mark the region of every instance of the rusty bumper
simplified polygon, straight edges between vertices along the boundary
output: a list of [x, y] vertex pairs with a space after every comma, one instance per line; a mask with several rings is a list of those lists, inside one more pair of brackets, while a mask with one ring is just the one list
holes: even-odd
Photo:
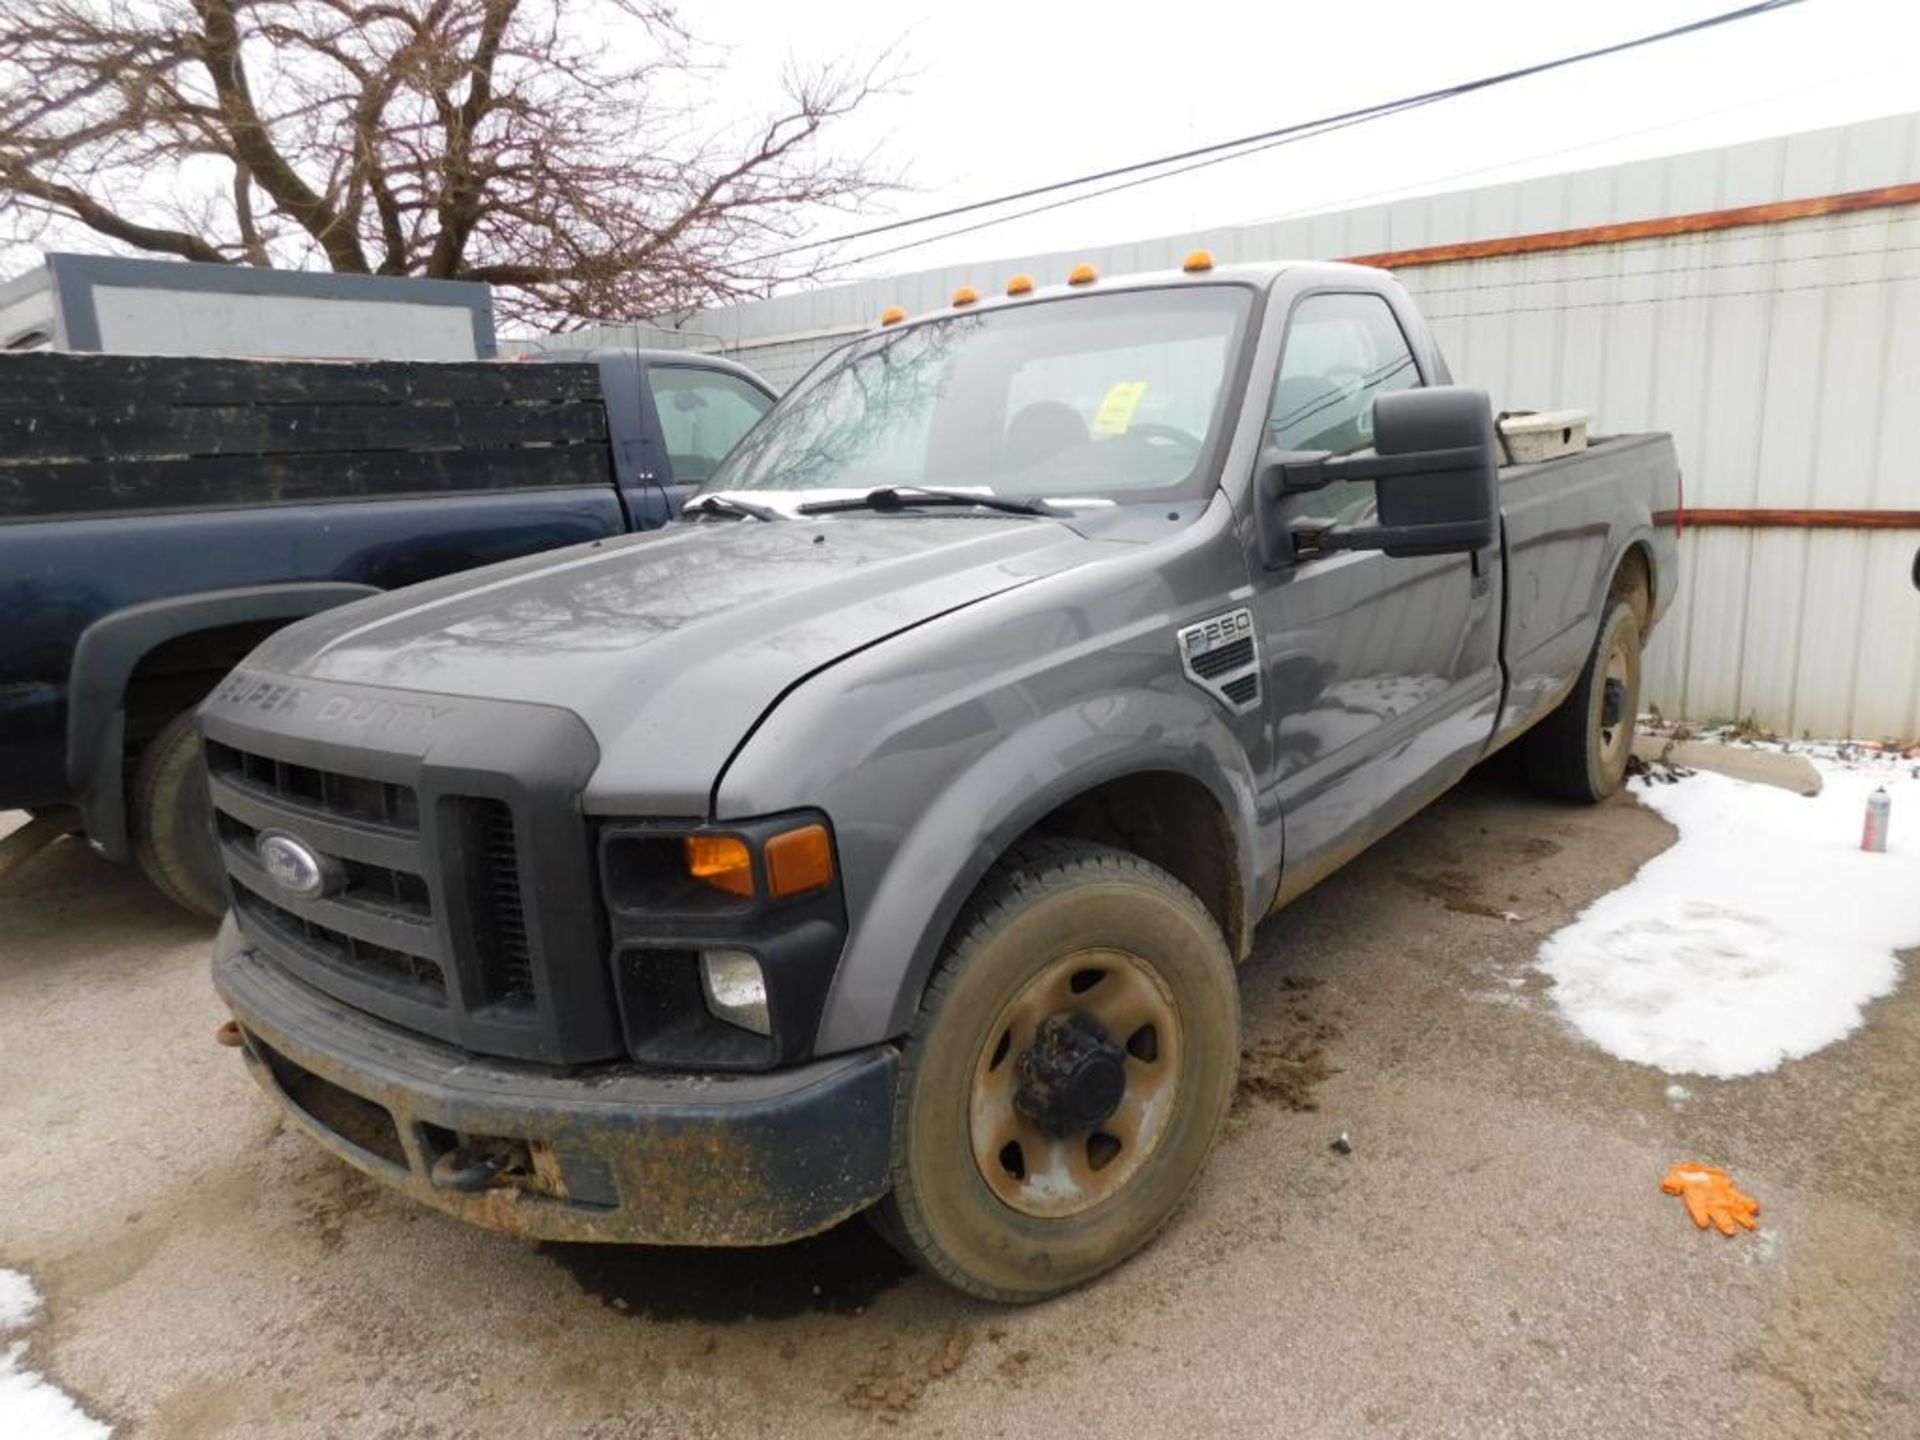
[[215, 944], [214, 982], [239, 1024], [247, 1067], [295, 1124], [344, 1160], [424, 1204], [482, 1226], [530, 1238], [656, 1244], [735, 1246], [774, 1244], [818, 1232], [878, 1200], [888, 1187], [896, 1052], [886, 1046], [763, 1075], [669, 1076], [621, 1066], [581, 1076], [474, 1056], [364, 1015], [295, 980], [250, 949], [229, 918]]

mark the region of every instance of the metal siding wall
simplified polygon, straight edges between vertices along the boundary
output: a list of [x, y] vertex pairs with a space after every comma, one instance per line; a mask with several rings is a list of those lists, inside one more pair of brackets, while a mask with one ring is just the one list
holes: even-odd
[[[1660, 428], [1674, 433], [1692, 507], [1920, 508], [1920, 206], [1567, 251], [1421, 267], [1398, 274], [1425, 308], [1459, 381], [1486, 385], [1503, 408], [1588, 407], [1597, 433]], [[1920, 180], [1920, 114], [1654, 160], [1376, 205], [1349, 211], [871, 280], [727, 308], [696, 318], [723, 348], [783, 387], [890, 304], [933, 310], [962, 282], [995, 287], [1022, 271], [1052, 284], [1082, 258], [1111, 273], [1170, 266], [1191, 247], [1206, 246], [1223, 262], [1377, 253], [1829, 195]], [[1647, 697], [1669, 715], [1746, 718], [1789, 733], [1920, 736], [1920, 602], [1907, 581], [1915, 533], [1702, 529], [1682, 538], [1682, 587], [1647, 659]]]
[[[1425, 267], [1400, 274], [1431, 320], [1459, 380], [1488, 386], [1504, 408], [1589, 407], [1597, 433], [1660, 428], [1675, 433], [1691, 506], [1714, 508], [1920, 509], [1920, 440], [1909, 412], [1920, 391], [1920, 209], [1908, 207], [1587, 249]], [[1914, 692], [1920, 630], [1906, 568], [1920, 535], [1868, 532], [1703, 530], [1685, 537], [1683, 593], [1648, 656], [1648, 698], [1667, 712], [1700, 718], [1748, 716], [1787, 733], [1920, 735]]]

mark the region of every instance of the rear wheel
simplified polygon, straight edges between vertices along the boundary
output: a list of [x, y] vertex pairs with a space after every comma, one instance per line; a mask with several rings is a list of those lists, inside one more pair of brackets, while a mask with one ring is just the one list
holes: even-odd
[[1584, 672], [1569, 696], [1521, 742], [1530, 785], [1545, 794], [1591, 803], [1607, 798], [1622, 788], [1630, 755], [1640, 699], [1641, 621], [1631, 598], [1615, 598], [1611, 602]]
[[919, 1264], [966, 1292], [1001, 1301], [1034, 1301], [1081, 1284], [1124, 1260], [1154, 1237], [1186, 1196], [1214, 1144], [1237, 1077], [1239, 1011], [1234, 967], [1220, 929], [1194, 894], [1164, 871], [1126, 852], [1072, 841], [1024, 846], [995, 868], [929, 985], [905, 1048], [895, 1122], [893, 1191], [882, 1204], [881, 1230]]
[[175, 716], [142, 750], [134, 781], [129, 815], [133, 855], [142, 872], [165, 896], [183, 908], [218, 918], [228, 908], [223, 872], [212, 830], [212, 813], [203, 756], [193, 710]]

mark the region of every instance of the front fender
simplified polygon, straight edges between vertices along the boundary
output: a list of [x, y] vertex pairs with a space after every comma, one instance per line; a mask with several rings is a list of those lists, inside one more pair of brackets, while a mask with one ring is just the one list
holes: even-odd
[[1041, 717], [1002, 738], [949, 782], [906, 831], [852, 931], [826, 1005], [816, 1049], [825, 1055], [895, 1037], [909, 1028], [929, 976], [962, 909], [996, 860], [1021, 836], [1059, 806], [1096, 786], [1131, 775], [1171, 772], [1204, 784], [1229, 821], [1249, 931], [1266, 893], [1258, 876], [1256, 788], [1244, 751], [1209, 701], [1149, 689], [1103, 696]]
[[379, 592], [371, 586], [342, 582], [317, 582], [235, 588], [166, 598], [126, 607], [95, 620], [78, 637], [70, 669], [66, 746], [69, 784], [82, 812], [89, 838], [110, 858], [126, 859], [128, 845], [122, 777], [126, 688], [141, 660], [160, 644], [195, 633], [249, 622], [298, 619]]
[[1246, 556], [1225, 500], [1218, 496], [1197, 519], [1150, 543], [1119, 543], [1071, 571], [1033, 580], [846, 656], [787, 692], [746, 739], [715, 783], [712, 814], [722, 820], [807, 807], [825, 811], [833, 823], [851, 928], [816, 1038], [817, 1053], [829, 1054], [894, 1038], [909, 1028], [926, 982], [961, 908], [1006, 846], [1066, 800], [1121, 776], [1166, 772], [1200, 783], [1218, 804], [1234, 842], [1242, 908], [1257, 915], [1277, 878], [1281, 835], [1275, 818], [1260, 814], [1259, 764], [1268, 746], [1261, 712], [1236, 715], [1186, 677], [1179, 661], [1179, 629], [1248, 600]]
[[1259, 721], [1235, 718], [1163, 666], [1150, 680], [1086, 690], [1063, 685], [1053, 706], [1038, 705], [1034, 686], [1014, 682], [886, 720], [846, 713], [849, 696], [875, 693], [853, 680], [820, 712], [831, 733], [787, 720], [776, 745], [749, 745], [727, 777], [718, 806], [720, 815], [776, 812], [803, 803], [824, 809], [833, 821], [847, 895], [851, 931], [817, 1035], [816, 1053], [828, 1054], [893, 1038], [909, 1027], [924, 984], [964, 903], [1005, 848], [1060, 804], [1102, 783], [1130, 775], [1167, 771], [1197, 781], [1215, 798], [1232, 831], [1249, 929], [1267, 896], [1279, 857], [1260, 855], [1257, 789], [1245, 742], [1233, 727]]

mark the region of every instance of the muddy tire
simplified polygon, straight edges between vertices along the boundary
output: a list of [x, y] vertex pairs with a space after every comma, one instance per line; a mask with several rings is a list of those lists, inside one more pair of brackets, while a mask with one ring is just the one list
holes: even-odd
[[1007, 1303], [1037, 1300], [1077, 1286], [1118, 1264], [1153, 1239], [1187, 1196], [1216, 1140], [1236, 1083], [1240, 1007], [1234, 967], [1219, 926], [1192, 892], [1164, 871], [1124, 851], [1068, 840], [1024, 844], [995, 867], [965, 913], [928, 986], [905, 1046], [895, 1111], [892, 1190], [876, 1218], [882, 1233], [925, 1269], [967, 1293]]
[[1613, 597], [1580, 680], [1565, 700], [1522, 741], [1522, 756], [1530, 786], [1544, 794], [1593, 804], [1616, 793], [1624, 782], [1640, 700], [1642, 622], [1631, 596]]
[[162, 894], [185, 909], [219, 918], [228, 907], [223, 871], [212, 833], [211, 807], [202, 752], [192, 710], [174, 717], [143, 749], [135, 774], [129, 816], [133, 857], [141, 870]]

